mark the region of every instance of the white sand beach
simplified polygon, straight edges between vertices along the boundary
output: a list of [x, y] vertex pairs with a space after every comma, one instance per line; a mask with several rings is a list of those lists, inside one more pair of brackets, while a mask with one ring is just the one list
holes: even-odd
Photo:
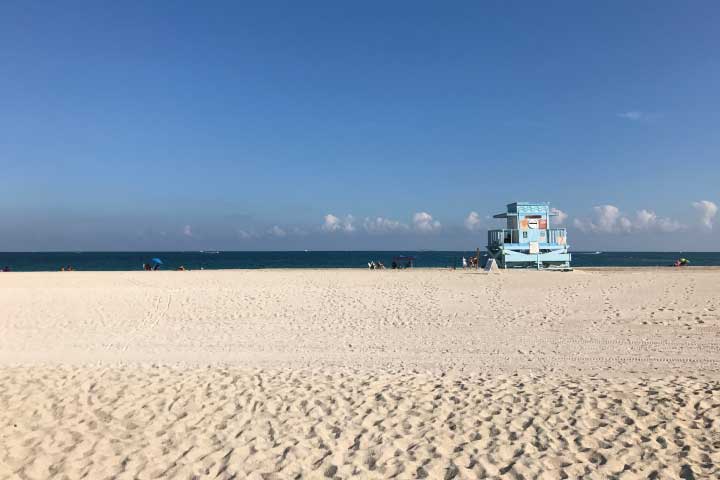
[[246, 478], [269, 479], [300, 478], [720, 478], [720, 268], [586, 270], [567, 273], [522, 271], [488, 275], [472, 271], [265, 270], [249, 271], [0, 273], [0, 478]]

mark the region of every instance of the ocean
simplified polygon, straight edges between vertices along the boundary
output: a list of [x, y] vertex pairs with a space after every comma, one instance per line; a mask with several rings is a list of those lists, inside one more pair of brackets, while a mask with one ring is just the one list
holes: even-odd
[[[160, 258], [164, 264], [160, 268], [173, 270], [183, 265], [186, 269], [247, 269], [270, 268], [366, 268], [369, 261], [379, 261], [389, 267], [396, 256], [413, 256], [417, 267], [461, 267], [461, 257], [473, 255], [473, 251], [326, 251], [246, 252], [228, 251], [216, 252], [40, 252], [24, 253], [0, 252], [0, 269], [6, 266], [12, 271], [55, 271], [67, 266], [79, 271], [118, 271], [141, 270], [143, 263], [148, 263], [154, 258]], [[577, 267], [593, 267], [670, 266], [678, 257], [688, 258], [693, 266], [720, 266], [720, 252], [572, 252], [572, 266]]]

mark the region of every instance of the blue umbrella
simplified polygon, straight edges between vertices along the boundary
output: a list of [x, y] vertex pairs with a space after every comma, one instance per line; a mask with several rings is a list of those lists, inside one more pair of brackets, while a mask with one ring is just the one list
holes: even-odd
[[161, 260], [158, 258], [153, 258], [152, 261], [154, 263], [162, 265], [163, 264], [162, 260]]

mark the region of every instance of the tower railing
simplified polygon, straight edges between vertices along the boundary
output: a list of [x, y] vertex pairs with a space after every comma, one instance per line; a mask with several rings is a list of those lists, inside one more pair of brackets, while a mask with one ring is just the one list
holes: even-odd
[[494, 230], [488, 230], [488, 245], [501, 245], [507, 243], [519, 243], [519, 230], [515, 229], [496, 229]]
[[547, 229], [547, 243], [552, 244], [567, 244], [567, 230], [564, 228], [558, 228], [556, 229]]
[[[520, 229], [495, 229], [493, 230], [488, 230], [488, 246], [498, 245], [502, 245], [507, 243], [520, 244]], [[547, 237], [546, 241], [540, 243], [557, 244], [561, 245], [566, 243], [567, 236], [567, 232], [565, 228], [557, 228], [555, 229], [547, 229]], [[521, 243], [528, 243], [526, 240]]]

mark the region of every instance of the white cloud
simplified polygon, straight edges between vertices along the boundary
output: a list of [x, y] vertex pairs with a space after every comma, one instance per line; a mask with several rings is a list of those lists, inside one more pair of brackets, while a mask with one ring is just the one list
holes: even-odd
[[703, 200], [701, 201], [693, 202], [692, 205], [700, 214], [700, 220], [704, 227], [711, 229], [713, 228], [714, 220], [717, 215], [718, 211], [718, 206], [714, 202], [707, 200]]
[[307, 232], [301, 228], [297, 227], [282, 227], [278, 225], [273, 225], [273, 226], [263, 230], [258, 231], [253, 228], [244, 229], [239, 227], [235, 231], [238, 237], [242, 240], [259, 239], [273, 237], [278, 238], [283, 238], [291, 236], [303, 236], [307, 234]]
[[645, 227], [651, 224], [657, 220], [657, 216], [654, 212], [644, 209], [637, 212], [637, 223], [639, 228]]
[[366, 217], [363, 223], [363, 227], [366, 232], [374, 234], [387, 233], [408, 230], [408, 226], [398, 221], [380, 217], [372, 218]]
[[663, 232], [672, 232], [680, 230], [685, 227], [677, 221], [666, 217], [658, 217], [654, 211], [643, 209], [636, 213], [635, 229], [640, 230], [657, 230]]
[[185, 225], [183, 228], [183, 235], [190, 237], [194, 236], [193, 235], [191, 225]]
[[321, 229], [328, 232], [332, 232], [338, 230], [340, 227], [340, 219], [332, 214], [328, 214], [324, 216], [324, 222]]
[[556, 208], [552, 208], [551, 213], [555, 215], [555, 217], [552, 221], [552, 224], [555, 224], [559, 226], [564, 224], [568, 217], [567, 213], [566, 213], [561, 210]]
[[642, 112], [640, 111], [628, 111], [617, 114], [618, 117], [629, 120], [636, 121], [643, 119], [646, 115]]
[[236, 229], [237, 234], [241, 239], [246, 240], [257, 237], [257, 235], [254, 231], [250, 231], [241, 229]]
[[481, 219], [478, 213], [472, 210], [465, 219], [464, 224], [466, 229], [473, 232], [480, 230], [481, 226]]
[[[363, 220], [361, 225], [356, 226], [356, 220], [352, 215], [348, 214], [343, 219], [332, 214], [328, 214], [323, 217], [323, 223], [320, 230], [329, 233], [337, 233], [335, 232], [350, 233], [354, 232], [359, 228], [370, 234], [379, 234], [397, 232], [405, 232], [410, 230], [411, 226], [396, 220], [383, 217], [367, 217]], [[426, 212], [419, 212], [414, 214], [413, 218], [412, 229], [421, 233], [429, 233], [437, 231], [441, 229], [441, 224]]]
[[286, 236], [287, 235], [286, 231], [277, 225], [274, 225], [273, 227], [268, 230], [268, 234], [275, 237], [281, 238]]
[[630, 233], [642, 231], [650, 231], [673, 232], [686, 228], [682, 224], [675, 220], [665, 217], [658, 217], [654, 211], [645, 209], [637, 211], [633, 219], [623, 214], [616, 206], [610, 205], [601, 205], [593, 207], [593, 217], [589, 219], [575, 219], [573, 223], [575, 227], [585, 232], [602, 233]]
[[574, 226], [585, 232], [594, 232], [611, 233], [619, 229], [626, 228], [627, 222], [620, 222], [620, 212], [618, 208], [612, 205], [602, 205], [593, 207], [593, 213], [594, 219], [584, 219], [576, 218], [574, 221]]
[[321, 229], [326, 232], [341, 232], [350, 233], [355, 231], [354, 222], [354, 218], [352, 215], [348, 215], [343, 219], [338, 218], [332, 214], [328, 214], [324, 216], [324, 222]]
[[439, 221], [433, 219], [433, 218], [429, 213], [425, 212], [416, 212], [413, 217], [413, 225], [415, 229], [419, 232], [426, 233], [430, 233], [438, 231], [441, 229], [441, 225]]
[[685, 225], [676, 220], [665, 217], [657, 218], [656, 228], [664, 232], [674, 232], [682, 230], [686, 228]]

